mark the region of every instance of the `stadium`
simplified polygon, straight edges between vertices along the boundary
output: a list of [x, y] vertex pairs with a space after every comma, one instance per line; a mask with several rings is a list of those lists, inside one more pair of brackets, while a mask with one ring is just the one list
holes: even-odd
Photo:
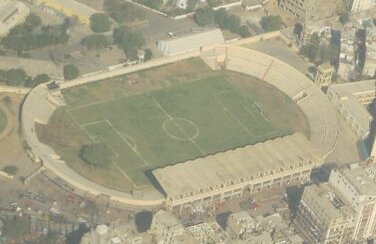
[[[107, 196], [113, 203], [137, 207], [152, 207], [164, 205], [173, 210], [180, 211], [186, 206], [223, 201], [242, 194], [246, 191], [257, 191], [274, 186], [307, 181], [312, 169], [320, 165], [325, 157], [333, 150], [337, 137], [337, 122], [334, 109], [326, 96], [304, 75], [286, 63], [258, 51], [232, 44], [208, 47], [185, 54], [153, 60], [146, 63], [82, 77], [76, 80], [62, 83], [59, 89], [50, 90], [44, 85], [34, 88], [25, 99], [22, 111], [23, 135], [34, 157], [77, 192], [94, 197]], [[117, 154], [108, 174], [100, 169], [90, 169], [87, 175], [81, 165], [72, 163], [77, 160], [69, 155], [69, 148], [91, 142], [104, 142]], [[48, 138], [62, 138], [62, 134], [70, 138], [53, 146]], [[129, 182], [116, 186], [117, 181], [116, 175], [120, 175]]]

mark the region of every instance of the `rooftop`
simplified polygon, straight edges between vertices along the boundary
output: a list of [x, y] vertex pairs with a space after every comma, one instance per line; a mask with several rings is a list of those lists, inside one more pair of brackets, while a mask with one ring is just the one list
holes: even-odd
[[362, 167], [358, 166], [360, 167], [354, 167], [341, 169], [341, 172], [346, 178], [358, 191], [360, 195], [376, 195], [376, 185], [375, 178], [376, 166], [369, 167], [369, 168]]
[[375, 97], [376, 89], [375, 80], [367, 80], [365, 81], [353, 82], [349, 83], [332, 85], [330, 86], [328, 91], [336, 94], [340, 99], [340, 103], [346, 108], [347, 112], [351, 114], [357, 121], [361, 127], [365, 131], [369, 131], [370, 122], [372, 118], [370, 114], [366, 109], [361, 103], [356, 96], [361, 96], [362, 94], [366, 94], [373, 93]]
[[257, 144], [222, 152], [202, 158], [200, 158], [154, 170], [153, 173], [156, 178], [168, 196], [176, 196], [201, 190], [238, 180], [241, 178], [252, 177], [256, 179], [264, 175], [268, 175], [320, 161], [322, 156], [319, 150], [301, 133], [295, 134]]
[[159, 47], [164, 51], [166, 55], [175, 55], [192, 51], [198, 51], [201, 47], [206, 46], [218, 44], [224, 44], [225, 41], [222, 33], [220, 29], [215, 29], [211, 30], [197, 33], [190, 33], [185, 36], [159, 41]]
[[3, 22], [4, 19], [9, 18], [7, 17], [17, 9], [20, 2], [11, 0], [5, 0], [1, 1], [0, 2], [0, 22]]
[[349, 203], [345, 199], [337, 190], [337, 189], [330, 185], [330, 183], [325, 183], [318, 185], [311, 185], [304, 188], [304, 192], [301, 200], [313, 208], [318, 210], [314, 212], [321, 213], [321, 216], [325, 216], [330, 219], [335, 219], [351, 217], [354, 213]]

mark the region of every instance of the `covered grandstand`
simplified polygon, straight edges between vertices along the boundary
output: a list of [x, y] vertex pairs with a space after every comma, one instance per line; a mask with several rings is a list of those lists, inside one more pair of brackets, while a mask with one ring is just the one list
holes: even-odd
[[322, 161], [324, 155], [303, 135], [298, 133], [293, 135], [288, 136], [224, 152], [162, 168], [152, 171], [155, 177], [165, 192], [168, 206], [175, 211], [179, 211], [186, 206], [192, 206], [196, 203], [201, 204], [203, 203], [208, 204], [217, 201], [219, 202], [233, 197], [242, 195], [246, 188], [252, 192], [260, 191], [264, 188], [288, 184], [294, 182], [304, 182], [308, 180], [312, 169], [318, 166]]

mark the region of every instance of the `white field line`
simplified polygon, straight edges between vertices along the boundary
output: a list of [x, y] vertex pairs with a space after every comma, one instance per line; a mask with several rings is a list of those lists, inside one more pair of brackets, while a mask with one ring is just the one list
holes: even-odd
[[95, 141], [95, 137], [90, 134], [90, 133], [86, 131], [84, 127], [82, 126], [81, 125], [68, 110], [67, 112], [76, 125], [87, 135], [89, 139], [93, 142]]
[[208, 154], [198, 145], [196, 141], [194, 141], [178, 123], [176, 123], [172, 116], [170, 116], [164, 108], [153, 98], [152, 100], [161, 111], [172, 121], [175, 125], [186, 137], [201, 153], [204, 156]]
[[229, 114], [232, 119], [238, 123], [240, 127], [241, 127], [248, 133], [251, 138], [254, 138], [254, 136], [253, 136], [251, 131], [244, 125], [241, 122], [226, 106], [223, 106], [224, 111]]
[[80, 126], [85, 127], [101, 123], [104, 123], [106, 121], [104, 120], [98, 120], [93, 122], [81, 124]]
[[254, 137], [249, 129], [241, 123], [241, 121], [228, 109], [219, 98], [216, 98], [219, 103], [220, 103], [223, 108], [223, 109], [226, 113], [230, 115], [231, 118], [238, 123], [240, 127], [241, 127], [248, 133], [251, 138], [255, 138]]
[[[107, 100], [95, 102], [85, 104], [70, 108], [66, 109], [66, 111], [73, 111], [77, 110], [82, 109], [93, 106], [107, 103], [111, 102], [115, 100], [123, 98], [123, 97], [115, 97], [117, 98], [112, 98]], [[124, 90], [124, 98], [125, 96], [126, 98], [125, 92]]]
[[136, 147], [131, 144], [128, 140], [125, 139], [121, 132], [117, 130], [109, 120], [105, 120], [105, 121], [117, 134], [129, 147], [144, 163], [144, 164], [140, 167], [149, 165], [149, 164], [142, 155], [137, 149]]

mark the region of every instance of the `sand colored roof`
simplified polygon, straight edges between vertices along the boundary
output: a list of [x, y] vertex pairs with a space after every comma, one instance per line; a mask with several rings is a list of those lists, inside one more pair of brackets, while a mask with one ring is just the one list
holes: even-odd
[[219, 153], [205, 157], [154, 170], [153, 173], [159, 183], [167, 194], [171, 196], [197, 191], [211, 187], [215, 187], [241, 178], [252, 177], [256, 179], [261, 177], [260, 173], [267, 175], [271, 174], [271, 171], [276, 172], [284, 171], [318, 161], [322, 155], [318, 149], [301, 133], [295, 134], [244, 147]]
[[352, 210], [351, 206], [339, 192], [332, 186], [328, 183], [317, 185], [312, 185], [305, 187], [302, 199], [305, 203], [316, 209], [320, 209], [317, 212], [321, 213], [321, 216], [325, 216], [330, 219], [340, 219], [350, 217], [355, 215], [354, 211]]
[[376, 94], [376, 85], [375, 87], [376, 81], [374, 80], [368, 80], [364, 81], [354, 82], [349, 83], [332, 85], [329, 88], [329, 92], [337, 94], [343, 107], [345, 107], [347, 112], [351, 114], [356, 120], [360, 124], [362, 131], [369, 131], [370, 121], [371, 123], [372, 118], [370, 114], [364, 106], [359, 101], [356, 96], [359, 96], [363, 94], [372, 93]]

